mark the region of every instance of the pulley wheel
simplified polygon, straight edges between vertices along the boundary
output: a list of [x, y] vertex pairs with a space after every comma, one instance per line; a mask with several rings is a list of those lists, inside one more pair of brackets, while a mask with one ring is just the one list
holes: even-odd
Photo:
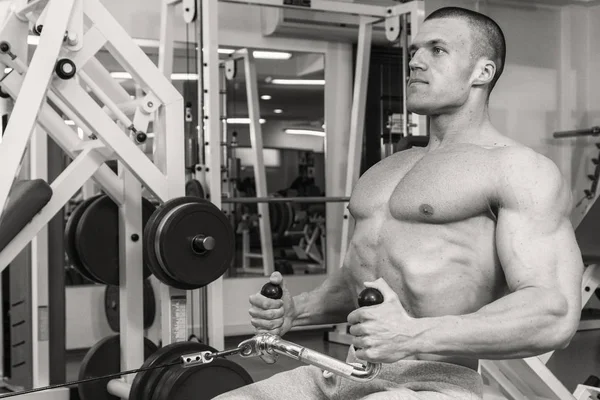
[[221, 394], [234, 390], [254, 382], [251, 377], [245, 369], [231, 360], [223, 359], [216, 359], [207, 364], [191, 368], [172, 367], [163, 374], [151, 400], [181, 400], [185, 399], [204, 400], [209, 400], [214, 398]]
[[[215, 349], [207, 345], [193, 341], [173, 343], [163, 347], [148, 357], [141, 368], [149, 368], [155, 366], [171, 363], [176, 361], [182, 356], [191, 353], [206, 351], [215, 352]], [[152, 396], [156, 389], [163, 374], [166, 372], [167, 368], [158, 368], [151, 370], [138, 372], [133, 381], [129, 396], [129, 400], [151, 400]], [[182, 368], [179, 364], [170, 368]]]

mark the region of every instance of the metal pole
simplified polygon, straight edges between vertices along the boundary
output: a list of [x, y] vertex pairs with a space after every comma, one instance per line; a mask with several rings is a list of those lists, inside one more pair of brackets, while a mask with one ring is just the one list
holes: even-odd
[[317, 203], [340, 202], [348, 202], [350, 199], [350, 197], [242, 197], [240, 198], [224, 198], [220, 201], [223, 203], [248, 203], [252, 204], [259, 203], [286, 203], [290, 202], [299, 203]]
[[600, 126], [595, 126], [595, 127], [584, 129], [565, 131], [555, 132], [553, 135], [554, 138], [564, 138], [568, 137], [587, 136], [595, 136], [600, 135]]

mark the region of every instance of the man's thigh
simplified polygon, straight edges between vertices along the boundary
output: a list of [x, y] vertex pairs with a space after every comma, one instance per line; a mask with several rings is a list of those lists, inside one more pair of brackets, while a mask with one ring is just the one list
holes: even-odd
[[336, 392], [336, 384], [337, 380], [333, 380], [324, 379], [321, 370], [315, 367], [309, 366], [305, 366], [277, 374], [269, 378], [218, 396], [214, 400], [280, 400], [284, 398], [287, 400], [303, 400], [310, 399], [321, 400], [319, 399], [327, 400], [331, 399], [331, 395]]

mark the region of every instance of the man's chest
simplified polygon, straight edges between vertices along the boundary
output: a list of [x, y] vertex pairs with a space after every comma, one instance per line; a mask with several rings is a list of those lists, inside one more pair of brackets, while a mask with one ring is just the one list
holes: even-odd
[[356, 219], [378, 216], [390, 216], [398, 220], [415, 221], [434, 223], [447, 223], [462, 220], [489, 212], [494, 206], [498, 175], [488, 151], [482, 149], [481, 151], [465, 152], [439, 152], [428, 154], [413, 152], [399, 153], [377, 164], [363, 175], [355, 187], [349, 208]]

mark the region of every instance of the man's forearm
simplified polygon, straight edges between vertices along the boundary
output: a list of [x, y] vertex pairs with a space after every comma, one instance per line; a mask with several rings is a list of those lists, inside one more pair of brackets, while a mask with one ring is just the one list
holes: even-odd
[[328, 324], [334, 324], [346, 322], [347, 316], [354, 308], [354, 297], [345, 280], [344, 273], [341, 269], [333, 275], [327, 278], [319, 287], [312, 291], [300, 294], [294, 297], [294, 302], [296, 310], [296, 316], [292, 326], [298, 326]]
[[417, 349], [417, 353], [492, 359], [524, 358], [538, 355], [561, 347], [567, 344], [576, 329], [578, 318], [569, 313], [565, 300], [543, 289], [527, 288], [510, 294], [484, 307], [475, 313], [464, 315], [435, 317], [416, 319], [415, 323], [423, 324], [422, 333], [413, 339], [409, 346]]

